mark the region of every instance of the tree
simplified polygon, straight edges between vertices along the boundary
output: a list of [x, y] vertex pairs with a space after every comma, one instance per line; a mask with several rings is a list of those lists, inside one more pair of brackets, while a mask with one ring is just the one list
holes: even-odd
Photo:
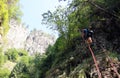
[[67, 22], [68, 24], [67, 19], [67, 12], [66, 8], [62, 8], [60, 5], [56, 10], [56, 11], [53, 12], [49, 11], [43, 14], [42, 13], [43, 18], [42, 23], [44, 24], [48, 24], [50, 27], [50, 29], [57, 30], [59, 33], [59, 35], [66, 35], [67, 31], [67, 26], [68, 28]]
[[20, 7], [18, 3], [19, 0], [1, 0], [0, 3], [1, 4], [0, 7], [0, 31], [1, 29], [0, 34], [3, 35], [4, 35], [8, 32], [9, 28], [9, 20], [12, 18], [16, 19], [20, 19], [20, 18], [22, 14], [20, 10]]

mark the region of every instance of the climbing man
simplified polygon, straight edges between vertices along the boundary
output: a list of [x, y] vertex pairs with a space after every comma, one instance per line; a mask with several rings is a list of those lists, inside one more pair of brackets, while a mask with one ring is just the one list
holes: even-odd
[[93, 31], [90, 29], [83, 29], [82, 32], [82, 37], [84, 38], [85, 42], [91, 45], [92, 45], [93, 41], [92, 40]]

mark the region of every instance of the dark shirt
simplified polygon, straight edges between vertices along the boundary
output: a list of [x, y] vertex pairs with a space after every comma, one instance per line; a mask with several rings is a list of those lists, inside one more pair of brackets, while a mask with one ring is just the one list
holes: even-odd
[[93, 31], [88, 29], [83, 29], [84, 37], [83, 35], [84, 39], [89, 39], [87, 38], [92, 37], [93, 33]]

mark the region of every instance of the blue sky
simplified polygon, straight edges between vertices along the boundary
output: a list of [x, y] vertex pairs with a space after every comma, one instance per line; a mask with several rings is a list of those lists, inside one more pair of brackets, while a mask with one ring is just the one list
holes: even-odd
[[21, 7], [22, 13], [23, 11], [22, 22], [29, 26], [29, 29], [32, 30], [35, 28], [38, 30], [43, 30], [45, 32], [56, 35], [58, 33], [54, 31], [47, 28], [46, 27], [46, 26], [41, 24], [42, 16], [42, 14], [48, 11], [49, 10], [54, 11], [55, 10], [55, 6], [56, 7], [59, 5], [64, 5], [67, 3], [63, 1], [61, 2], [60, 2], [57, 0], [20, 0]]

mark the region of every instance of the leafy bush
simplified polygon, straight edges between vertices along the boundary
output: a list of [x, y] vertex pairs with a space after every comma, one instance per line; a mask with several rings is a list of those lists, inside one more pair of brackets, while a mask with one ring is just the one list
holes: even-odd
[[20, 57], [25, 56], [29, 55], [28, 54], [27, 51], [26, 51], [22, 49], [18, 49], [12, 48], [13, 49], [8, 49], [7, 53], [6, 51], [6, 55], [8, 58], [8, 60], [10, 60], [14, 62], [18, 61]]
[[4, 62], [4, 56], [0, 51], [0, 64], [1, 66]]
[[0, 67], [5, 61], [5, 59], [2, 48], [0, 48]]
[[8, 52], [7, 50], [6, 54], [8, 58], [8, 60], [15, 62], [18, 58], [18, 51], [15, 49], [8, 49]]
[[30, 76], [28, 72], [29, 72], [27, 68], [26, 64], [22, 63], [24, 62], [21, 62], [17, 63], [17, 64], [11, 72], [10, 76], [8, 77], [11, 78], [30, 78]]
[[110, 52], [109, 55], [111, 58], [117, 58], [119, 61], [119, 58], [120, 54], [119, 54], [116, 52]]
[[29, 57], [27, 56], [22, 56], [20, 61], [27, 65], [29, 64]]
[[19, 56], [27, 56], [28, 54], [28, 52], [27, 51], [23, 49], [19, 49], [18, 52]]
[[0, 78], [9, 78], [10, 72], [8, 69], [0, 69]]

